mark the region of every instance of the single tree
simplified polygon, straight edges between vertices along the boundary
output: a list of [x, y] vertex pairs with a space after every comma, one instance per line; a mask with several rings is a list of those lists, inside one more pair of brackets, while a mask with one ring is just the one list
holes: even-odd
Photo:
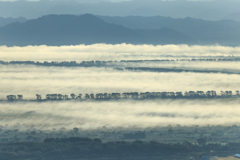
[[82, 94], [79, 94], [78, 97], [80, 100], [82, 96]]
[[42, 95], [36, 94], [37, 100], [41, 100], [42, 97], [40, 96]]
[[236, 94], [238, 97], [239, 95], [239, 91], [237, 89]]
[[93, 99], [94, 99], [94, 94], [90, 94], [90, 98]]
[[90, 98], [89, 94], [85, 94], [85, 98], [88, 99]]
[[17, 95], [19, 100], [22, 100], [23, 96], [21, 95]]
[[72, 93], [71, 95], [70, 95], [72, 99], [75, 99], [76, 95]]

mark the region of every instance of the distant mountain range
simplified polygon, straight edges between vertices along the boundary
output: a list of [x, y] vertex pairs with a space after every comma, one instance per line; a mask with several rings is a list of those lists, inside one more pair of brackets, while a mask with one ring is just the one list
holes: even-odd
[[[168, 17], [154, 16], [156, 17], [142, 17], [138, 16], [118, 17], [96, 16], [88, 14], [78, 16], [72, 15], [51, 15], [43, 16], [37, 19], [28, 20], [24, 19], [15, 19], [15, 23], [13, 23], [0, 27], [0, 45], [6, 45], [11, 46], [15, 45], [19, 46], [32, 45], [68, 45], [87, 44], [102, 43], [115, 44], [120, 43], [143, 44], [187, 44], [192, 45], [196, 44], [203, 45], [209, 45], [213, 44], [228, 45], [234, 46], [239, 45], [240, 39], [240, 22], [230, 20], [214, 21], [209, 21], [198, 19], [189, 18], [179, 19], [175, 19]], [[0, 26], [3, 20], [0, 17]]]
[[115, 24], [111, 24], [106, 22], [95, 16], [88, 14], [79, 16], [67, 15], [49, 15], [38, 18], [21, 23], [18, 22], [10, 24], [0, 28], [0, 45], [9, 45], [7, 46], [16, 45], [20, 46], [31, 45], [73, 45], [82, 44], [105, 43], [114, 44], [121, 43], [144, 44], [172, 44], [191, 43], [195, 40], [172, 29], [168, 28], [155, 29], [151, 30], [139, 29], [131, 29]]
[[157, 16], [151, 17], [132, 16], [124, 17], [117, 17], [101, 16], [97, 16], [106, 22], [111, 23], [122, 25], [128, 28], [135, 29], [159, 29], [165, 27], [170, 28], [191, 38], [195, 40], [199, 44], [207, 45], [208, 44], [216, 44], [216, 43], [224, 45], [239, 45], [240, 39], [240, 22], [235, 21], [231, 20], [211, 21], [204, 20], [191, 18], [190, 17], [181, 19], [183, 18], [173, 19], [175, 18]]
[[226, 19], [238, 21], [240, 22], [240, 12], [238, 12], [230, 14], [223, 19]]
[[10, 23], [19, 22], [21, 23], [26, 21], [28, 20], [22, 17], [16, 18], [4, 18], [0, 17], [0, 27], [10, 24]]

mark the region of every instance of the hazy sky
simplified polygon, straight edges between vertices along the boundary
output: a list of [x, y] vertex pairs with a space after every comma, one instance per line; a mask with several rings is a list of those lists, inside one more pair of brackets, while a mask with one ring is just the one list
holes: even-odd
[[[89, 3], [90, 2], [108, 2], [106, 1], [115, 2], [130, 1], [143, 1], [141, 0], [88, 0]], [[215, 1], [213, 0], [162, 0], [163, 1]], [[84, 2], [85, 1], [86, 3], [88, 1], [83, 0], [73, 0], [71, 1]], [[70, 1], [68, 0], [61, 0], [64, 1]], [[58, 0], [52, 0], [55, 1], [60, 1]], [[158, 0], [158, 1], [162, 1], [160, 0]], [[28, 0], [30, 1], [32, 0]], [[153, 0], [149, 0], [151, 1]], [[237, 1], [239, 0], [235, 0]]]
[[[219, 20], [227, 18], [230, 19], [238, 19], [235, 17], [239, 17], [237, 13], [240, 12], [240, 5], [239, 0], [217, 0], [213, 1], [209, 0], [197, 0], [191, 1], [181, 0], [171, 1], [149, 0], [136, 0], [128, 1], [124, 2], [124, 0], [62, 0], [55, 0], [51, 1], [45, 0], [35, 3], [30, 3], [26, 1], [21, 0], [13, 3], [1, 3], [0, 8], [0, 15], [3, 17], [18, 17], [35, 18], [48, 14], [83, 14], [88, 13], [100, 15], [117, 16], [139, 15], [140, 16], [169, 16], [175, 18], [181, 18], [188, 17], [199, 18], [209, 20]], [[122, 2], [120, 3], [110, 3], [112, 2]], [[2, 2], [7, 0], [0, 0]]]

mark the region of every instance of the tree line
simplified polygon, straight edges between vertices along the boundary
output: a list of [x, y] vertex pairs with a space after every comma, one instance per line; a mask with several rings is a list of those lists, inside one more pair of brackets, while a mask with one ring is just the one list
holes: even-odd
[[239, 151], [240, 143], [229, 143], [222, 145], [218, 143], [208, 143], [202, 138], [198, 139], [194, 144], [186, 141], [181, 143], [160, 143], [156, 141], [145, 141], [137, 140], [129, 142], [130, 141], [112, 141], [104, 142], [100, 139], [94, 139], [78, 137], [72, 137], [68, 138], [49, 138], [45, 139], [42, 143], [33, 142], [5, 143], [1, 143], [0, 150], [1, 160], [18, 159], [61, 159], [75, 159], [86, 158], [84, 159], [93, 158], [106, 158], [111, 159], [129, 157], [134, 158], [149, 157], [146, 159], [152, 159], [150, 158], [158, 155], [160, 159], [164, 158], [173, 159], [186, 159], [188, 155], [198, 159], [203, 155], [208, 156], [227, 156], [236, 154]]
[[213, 61], [217, 62], [226, 61], [240, 61], [240, 57], [237, 57], [233, 58], [195, 58], [183, 59], [185, 58], [179, 59], [162, 59], [144, 60], [129, 60], [111, 61], [102, 61], [98, 60], [94, 61], [82, 61], [78, 63], [79, 62], [73, 61], [60, 61], [62, 62], [56, 61], [46, 61], [42, 62], [36, 61], [4, 61], [0, 60], [0, 64], [6, 65], [11, 64], [21, 64], [30, 65], [49, 66], [63, 66], [80, 67], [99, 66], [104, 66], [109, 64], [119, 62], [128, 63], [132, 63], [151, 62], [161, 62], [186, 61]]
[[0, 64], [8, 65], [9, 64], [21, 64], [30, 65], [47, 66], [63, 66], [76, 67], [80, 67], [97, 66], [103, 66], [107, 64], [108, 63], [114, 62], [112, 61], [83, 61], [79, 63], [78, 63], [75, 61], [61, 61], [63, 62], [53, 61], [50, 62], [46, 61], [42, 62], [36, 61], [37, 62], [33, 61], [9, 61], [11, 62], [4, 61], [0, 61]]
[[203, 70], [189, 69], [185, 69], [169, 68], [160, 68], [144, 67], [125, 67], [125, 70], [132, 71], [137, 71], [154, 72], [175, 72], [179, 73], [182, 72], [186, 72], [203, 73], [214, 73], [231, 74], [240, 74], [240, 73], [232, 72], [225, 70], [220, 71], [216, 70]]
[[[220, 96], [219, 94], [218, 96], [216, 91], [210, 90], [212, 91], [205, 91], [207, 92], [201, 91], [187, 91], [183, 93], [184, 92], [134, 92], [114, 93], [99, 93], [93, 94], [95, 93], [87, 94], [89, 93], [83, 94], [75, 94], [73, 93], [69, 95], [59, 94], [47, 94], [45, 100], [59, 100], [80, 99], [100, 99], [98, 100], [105, 99], [146, 99], [167, 98], [222, 98], [239, 97], [239, 90], [235, 91], [235, 95], [232, 91], [221, 91]], [[15, 100], [17, 100], [16, 97], [18, 96], [18, 100], [23, 100], [23, 95], [7, 95], [7, 99], [10, 101]], [[41, 95], [37, 94], [36, 95], [36, 99], [39, 100], [43, 100]]]

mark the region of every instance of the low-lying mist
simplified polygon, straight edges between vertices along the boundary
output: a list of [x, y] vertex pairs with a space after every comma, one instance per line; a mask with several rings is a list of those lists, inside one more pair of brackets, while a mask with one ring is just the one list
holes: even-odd
[[159, 59], [168, 57], [175, 58], [199, 57], [218, 56], [239, 56], [240, 51], [240, 47], [235, 47], [217, 46], [199, 46], [177, 45], [160, 45], [156, 46], [150, 45], [143, 45], [121, 44], [114, 45], [108, 44], [96, 44], [92, 45], [65, 46], [56, 47], [50, 46], [38, 46], [16, 47], [12, 47], [0, 46], [0, 60], [9, 61], [13, 60], [17, 60], [48, 61], [81, 61], [102, 60], [106, 61], [111, 60], [124, 60]]
[[36, 94], [40, 94], [44, 99], [46, 94], [66, 94], [68, 95], [72, 93], [77, 94], [93, 93], [132, 92], [172, 92], [183, 91], [181, 92], [190, 91], [202, 91], [215, 90], [219, 95], [221, 91], [231, 90], [234, 92], [239, 89], [239, 83], [240, 75], [229, 75], [217, 73], [196, 73], [184, 72], [178, 73], [168, 72], [170, 73], [146, 72], [120, 71], [110, 68], [97, 68], [93, 67], [89, 68], [61, 67], [44, 67], [24, 65], [0, 65], [1, 69], [0, 74], [0, 79], [1, 83], [0, 88], [0, 99], [6, 99], [6, 96], [11, 94], [15, 95], [19, 94], [23, 95], [23, 99], [36, 99]]
[[[158, 72], [136, 71], [121, 70], [120, 68], [129, 67], [152, 67], [193, 69], [225, 71], [226, 70], [239, 72], [239, 61], [163, 61], [159, 62], [147, 61], [136, 63], [119, 61], [124, 60], [182, 59], [195, 58], [223, 58], [240, 56], [240, 47], [208, 46], [168, 45], [163, 46], [120, 44], [116, 45], [98, 44], [93, 45], [63, 46], [59, 47], [41, 46], [13, 47], [0, 46], [0, 60], [5, 61], [75, 61], [79, 62], [86, 61], [117, 61], [119, 62], [109, 62], [111, 65], [96, 67], [67, 67], [27, 65], [1, 64], [0, 68], [0, 132], [8, 137], [6, 132], [1, 131], [1, 128], [7, 129], [32, 130], [36, 129], [43, 130], [51, 130], [64, 128], [73, 132], [74, 127], [84, 130], [97, 130], [101, 131], [102, 128], [127, 128], [131, 129], [138, 128], [151, 128], [172, 125], [190, 126], [197, 125], [201, 126], [214, 125], [222, 125], [226, 126], [239, 125], [240, 120], [239, 113], [240, 109], [239, 104], [240, 100], [236, 98], [216, 99], [166, 99], [144, 100], [125, 100], [93, 101], [89, 100], [83, 101], [76, 100], [62, 101], [22, 101], [8, 102], [6, 96], [9, 95], [23, 95], [23, 99], [36, 99], [36, 94], [41, 94], [44, 100], [46, 94], [80, 94], [124, 92], [168, 92], [203, 91], [216, 90], [218, 95], [222, 91], [231, 91], [235, 94], [235, 90], [239, 90], [240, 80], [240, 74], [206, 73], [182, 72]], [[45, 135], [42, 137], [47, 137], [50, 135]], [[115, 69], [119, 66], [119, 70]]]
[[227, 99], [223, 100], [217, 99], [219, 100], [167, 100], [127, 101], [105, 101], [101, 102], [91, 101], [80, 102], [76, 101], [58, 102], [48, 102], [36, 103], [32, 102], [6, 103], [1, 103], [0, 118], [1, 118], [0, 125], [4, 126], [7, 125], [9, 129], [14, 128], [17, 124], [24, 126], [20, 129], [25, 130], [30, 128], [41, 129], [49, 129], [56, 128], [58, 129], [64, 127], [67, 129], [71, 129], [75, 127], [85, 129], [96, 129], [101, 128], [104, 126], [108, 128], [115, 128], [120, 127], [125, 128], [136, 127], [143, 128], [159, 126], [166, 126], [170, 125], [175, 126], [179, 124], [182, 126], [190, 126], [197, 125], [201, 126], [212, 125], [232, 125], [239, 124], [240, 120], [239, 113], [240, 111], [238, 99]]

